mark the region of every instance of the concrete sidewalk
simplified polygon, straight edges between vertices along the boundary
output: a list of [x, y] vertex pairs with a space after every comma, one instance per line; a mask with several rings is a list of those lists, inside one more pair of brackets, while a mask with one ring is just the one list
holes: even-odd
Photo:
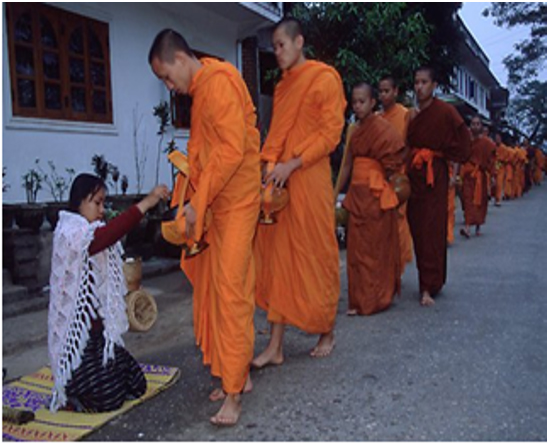
[[[141, 352], [149, 352], [151, 348], [161, 346], [169, 342], [169, 338], [176, 335], [175, 330], [186, 316], [179, 308], [175, 313], [172, 307], [174, 303], [188, 304], [189, 309], [183, 311], [191, 312], [191, 288], [183, 273], [179, 269], [179, 261], [172, 259], [153, 259], [143, 263], [143, 288], [153, 295], [158, 306], [158, 320], [151, 330], [146, 333], [127, 333], [124, 337], [127, 347], [138, 357]], [[47, 308], [9, 318], [3, 319], [3, 360], [2, 365], [7, 371], [6, 380], [11, 380], [32, 372], [48, 363], [47, 348]]]

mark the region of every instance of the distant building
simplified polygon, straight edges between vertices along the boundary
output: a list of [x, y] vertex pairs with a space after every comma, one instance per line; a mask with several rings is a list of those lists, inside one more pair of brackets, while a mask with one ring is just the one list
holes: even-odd
[[460, 44], [459, 50], [461, 58], [461, 63], [456, 69], [453, 78], [452, 90], [447, 94], [441, 94], [439, 97], [455, 105], [463, 117], [469, 122], [473, 115], [479, 114], [487, 125], [491, 127], [503, 118], [508, 102], [509, 91], [502, 87], [499, 82], [489, 68], [489, 59], [478, 43], [474, 38], [460, 17], [457, 17], [464, 37]]

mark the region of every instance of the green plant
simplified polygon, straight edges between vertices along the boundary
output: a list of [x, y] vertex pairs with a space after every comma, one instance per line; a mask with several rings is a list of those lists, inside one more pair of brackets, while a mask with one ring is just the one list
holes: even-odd
[[3, 171], [2, 178], [3, 176], [2, 191], [3, 193], [7, 191], [10, 187], [10, 185], [4, 182], [4, 177], [5, 177], [7, 173], [6, 172], [6, 167], [3, 167]]
[[158, 144], [157, 152], [156, 173], [156, 184], [160, 183], [159, 182], [159, 170], [160, 160], [162, 149], [161, 149], [165, 133], [169, 125], [170, 117], [170, 113], [169, 104], [165, 101], [161, 101], [158, 105], [153, 108], [153, 115], [157, 118], [159, 125], [159, 129], [157, 133], [160, 137]]
[[[43, 176], [39, 170], [40, 169], [31, 168], [27, 173], [22, 176], [23, 182], [23, 186], [26, 192], [27, 202], [30, 204], [36, 202], [37, 195], [39, 190], [42, 189]], [[35, 163], [38, 168], [39, 159], [35, 159]]]
[[123, 175], [121, 179], [121, 188], [123, 195], [125, 195], [127, 191], [128, 187], [128, 179], [126, 175]]
[[109, 173], [113, 182], [115, 190], [115, 194], [118, 195], [118, 181], [120, 177], [120, 173], [118, 167], [114, 166], [113, 164], [109, 164]]
[[41, 168], [38, 161], [36, 163], [44, 181], [48, 187], [55, 202], [62, 202], [65, 194], [68, 190], [75, 172], [74, 168], [65, 168], [67, 175], [67, 177], [58, 174], [54, 163], [50, 160], [48, 163], [50, 169], [50, 173], [45, 173]]
[[109, 164], [105, 159], [103, 155], [94, 155], [92, 158], [92, 165], [94, 168], [94, 172], [106, 183], [107, 178], [109, 170]]

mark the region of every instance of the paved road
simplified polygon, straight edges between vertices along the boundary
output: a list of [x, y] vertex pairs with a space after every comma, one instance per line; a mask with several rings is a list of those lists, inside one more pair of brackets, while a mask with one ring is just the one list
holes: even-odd
[[[182, 369], [182, 378], [174, 387], [108, 424], [87, 439], [104, 441], [123, 440], [205, 441], [210, 440], [376, 440], [547, 441], [546, 332], [547, 292], [546, 185], [540, 186], [521, 199], [506, 203], [500, 208], [490, 207], [488, 222], [481, 237], [468, 240], [456, 235], [456, 243], [450, 248], [448, 282], [433, 308], [419, 307], [415, 266], [408, 268], [404, 277], [402, 295], [389, 311], [372, 317], [349, 318], [344, 315], [347, 301], [345, 277], [337, 322], [337, 346], [332, 356], [323, 360], [313, 360], [306, 355], [316, 339], [292, 328], [286, 335], [286, 362], [282, 367], [253, 372], [254, 392], [244, 397], [244, 411], [239, 425], [231, 429], [215, 429], [207, 421], [218, 407], [206, 401], [212, 382], [193, 343], [189, 289], [178, 274], [163, 280], [171, 288], [159, 299], [161, 315], [156, 331], [149, 336], [133, 336], [128, 342], [129, 349], [146, 362], [174, 365]], [[268, 336], [257, 334], [256, 351], [265, 347]], [[259, 312], [256, 316], [256, 327], [262, 329], [266, 327], [265, 315]], [[462, 216], [459, 212], [456, 231], [461, 228]], [[344, 270], [344, 252], [341, 263]]]

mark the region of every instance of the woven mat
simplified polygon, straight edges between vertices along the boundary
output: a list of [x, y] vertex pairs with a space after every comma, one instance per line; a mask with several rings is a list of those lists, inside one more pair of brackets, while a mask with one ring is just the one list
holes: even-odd
[[49, 367], [44, 367], [35, 373], [21, 378], [3, 386], [3, 406], [19, 409], [32, 410], [35, 414], [35, 420], [24, 425], [17, 425], [3, 421], [3, 441], [73, 441], [81, 439], [86, 435], [102, 426], [115, 417], [120, 415], [137, 405], [151, 398], [171, 386], [178, 380], [180, 373], [179, 369], [172, 367], [140, 364], [147, 380], [147, 390], [144, 396], [136, 400], [126, 401], [121, 409], [107, 413], [80, 413], [61, 411], [54, 414], [49, 412], [49, 406], [53, 384], [52, 374]]

